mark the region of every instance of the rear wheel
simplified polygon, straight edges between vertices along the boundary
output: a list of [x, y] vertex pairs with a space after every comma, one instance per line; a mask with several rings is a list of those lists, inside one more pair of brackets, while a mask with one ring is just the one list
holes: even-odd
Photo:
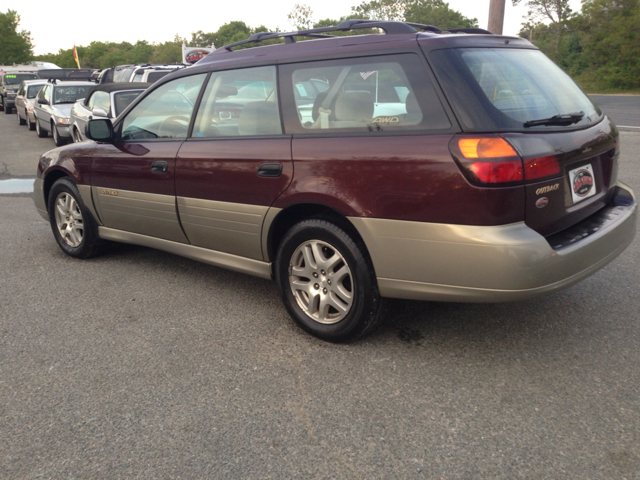
[[67, 254], [76, 258], [89, 258], [101, 253], [106, 243], [99, 238], [97, 225], [94, 219], [83, 202], [76, 185], [67, 176], [55, 181], [50, 191], [48, 201], [48, 208], [50, 223], [55, 239], [62, 250]]
[[363, 245], [358, 243], [337, 225], [323, 219], [310, 219], [294, 225], [282, 240], [275, 263], [275, 276], [284, 304], [292, 318], [302, 329], [321, 339], [334, 342], [344, 342], [363, 335], [373, 329], [380, 320], [381, 301], [373, 268]]
[[8, 115], [11, 113], [11, 108], [7, 105], [6, 101], [6, 97], [5, 99], [4, 96], [2, 101], [4, 113]]
[[48, 132], [45, 130], [41, 128], [40, 123], [36, 115], [35, 122], [35, 128], [37, 136], [41, 138], [44, 138], [48, 136]]
[[0, 102], [0, 111], [4, 111], [5, 109], [5, 100], [3, 96]]

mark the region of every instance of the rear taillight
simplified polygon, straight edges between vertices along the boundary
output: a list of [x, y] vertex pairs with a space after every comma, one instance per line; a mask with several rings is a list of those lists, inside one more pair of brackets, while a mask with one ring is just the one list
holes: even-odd
[[522, 183], [524, 177], [522, 160], [513, 147], [503, 138], [496, 136], [486, 136], [481, 137], [466, 137], [454, 139], [450, 145], [450, 150], [470, 182], [482, 185], [488, 185]]
[[554, 156], [545, 156], [543, 157], [533, 158], [524, 160], [524, 172], [525, 180], [530, 180], [553, 176], [560, 174], [560, 165], [557, 158]]

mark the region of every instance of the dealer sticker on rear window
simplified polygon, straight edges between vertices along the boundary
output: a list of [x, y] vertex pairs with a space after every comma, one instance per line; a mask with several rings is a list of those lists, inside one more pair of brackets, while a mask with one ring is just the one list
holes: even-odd
[[571, 188], [572, 198], [574, 204], [592, 196], [596, 193], [595, 177], [593, 171], [592, 166], [588, 164], [573, 170], [569, 171], [569, 184]]

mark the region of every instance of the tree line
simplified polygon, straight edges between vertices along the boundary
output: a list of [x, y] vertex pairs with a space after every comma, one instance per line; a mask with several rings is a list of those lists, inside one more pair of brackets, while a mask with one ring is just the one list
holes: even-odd
[[[583, 0], [581, 12], [572, 12], [568, 0], [512, 0], [514, 4], [523, 3], [528, 7], [528, 14], [519, 35], [531, 41], [589, 91], [627, 91], [640, 90], [640, 0]], [[180, 63], [182, 45], [201, 47], [220, 46], [242, 40], [259, 31], [279, 31], [265, 26], [250, 27], [244, 21], [231, 21], [214, 32], [193, 31], [190, 39], [176, 35], [173, 40], [160, 43], [151, 43], [141, 40], [134, 44], [127, 42], [92, 42], [87, 46], [77, 46], [81, 67], [104, 68], [122, 64], [145, 63]], [[299, 3], [286, 17], [293, 29], [301, 30], [336, 25], [343, 20], [351, 18], [404, 21], [438, 26], [442, 29], [478, 27], [478, 21], [450, 8], [445, 0], [370, 0], [352, 8], [349, 14], [336, 19], [329, 18], [316, 20], [310, 7]], [[30, 32], [18, 30], [20, 18], [17, 12], [10, 10], [6, 13], [0, 12], [0, 64], [15, 63], [31, 60], [48, 61], [67, 68], [75, 67], [72, 48], [60, 50], [56, 53], [34, 56]], [[368, 33], [362, 30], [333, 33], [340, 35], [348, 35]], [[279, 43], [281, 39], [262, 43]]]

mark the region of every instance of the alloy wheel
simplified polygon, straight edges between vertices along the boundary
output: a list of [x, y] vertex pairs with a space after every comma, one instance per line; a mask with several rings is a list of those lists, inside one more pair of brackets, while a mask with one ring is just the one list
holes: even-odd
[[82, 242], [84, 235], [84, 224], [82, 214], [79, 205], [73, 196], [66, 192], [62, 192], [57, 197], [55, 203], [55, 217], [56, 225], [61, 236], [68, 245], [72, 247], [78, 247]]
[[289, 272], [289, 282], [291, 290], [300, 308], [312, 319], [323, 324], [334, 324], [340, 322], [349, 312], [353, 304], [355, 291], [353, 275], [346, 261], [339, 251], [326, 242], [318, 240], [310, 240], [301, 244], [294, 252], [291, 258]]

